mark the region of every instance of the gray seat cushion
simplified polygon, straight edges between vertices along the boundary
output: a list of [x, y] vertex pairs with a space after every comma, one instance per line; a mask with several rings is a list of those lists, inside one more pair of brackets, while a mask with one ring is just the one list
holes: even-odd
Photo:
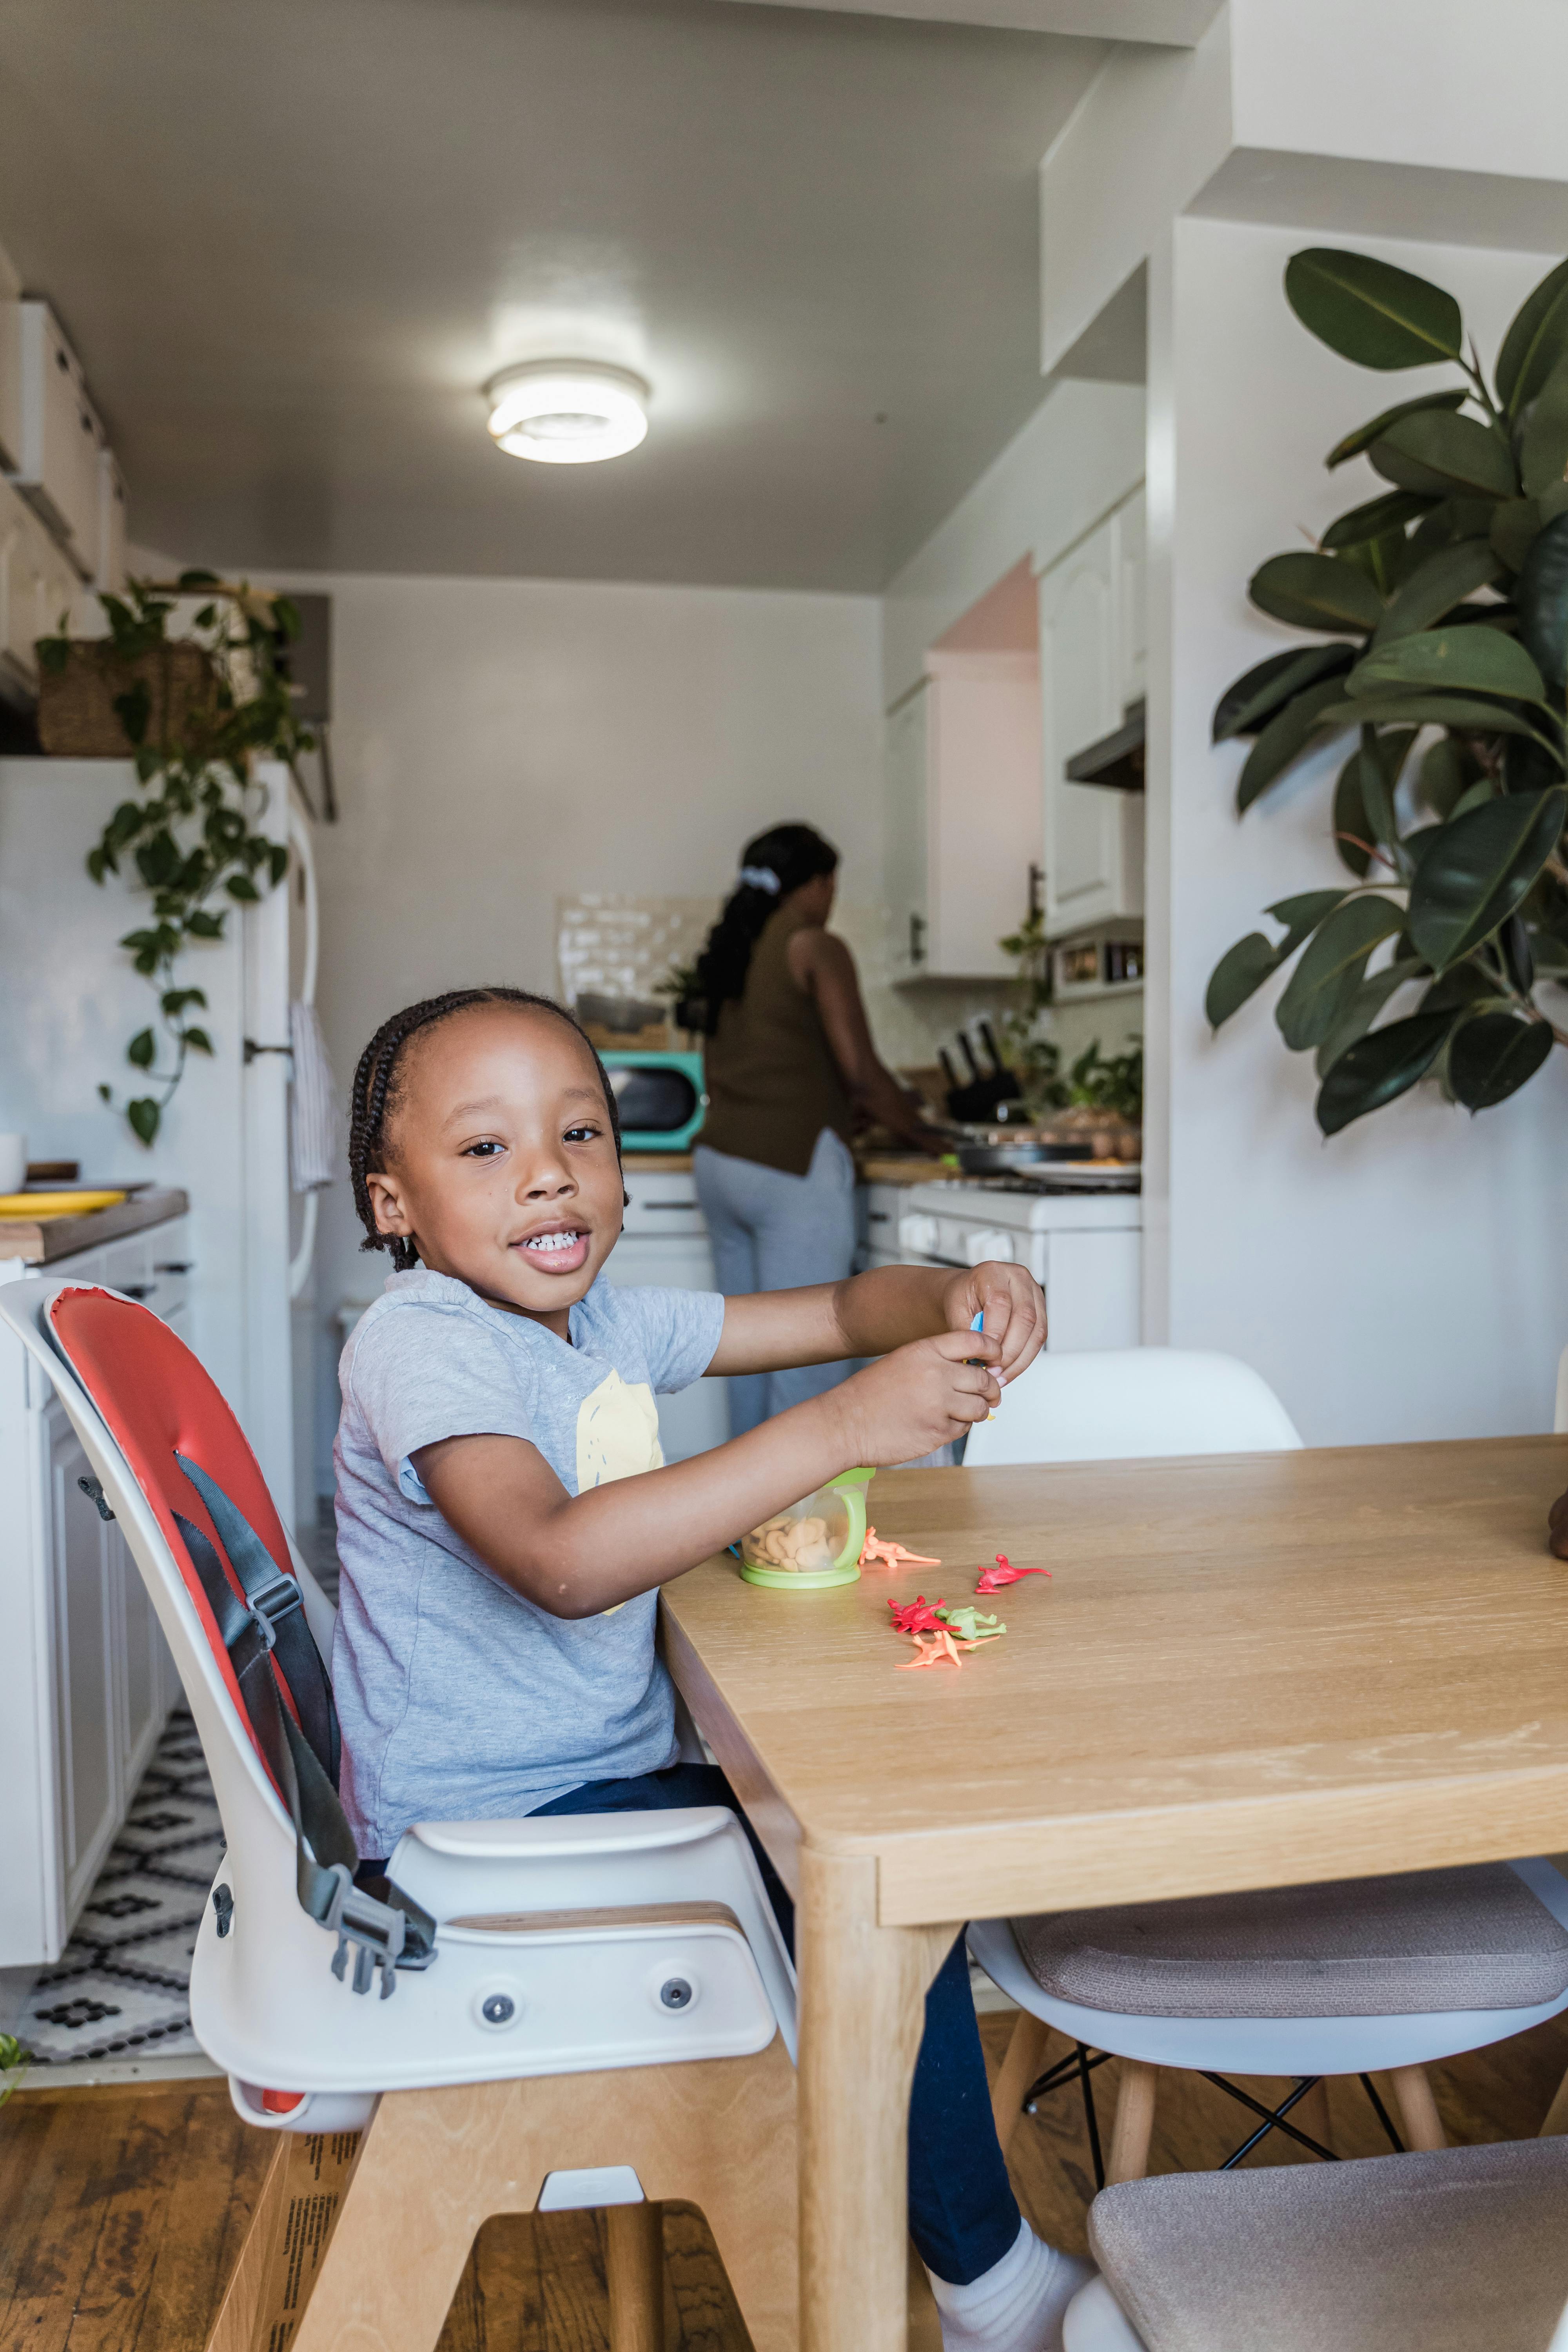
[[1107, 2189], [1089, 2214], [1091, 2252], [1150, 2352], [1544, 2352], [1568, 2295], [1568, 2139], [1558, 2138], [1330, 2164], [1278, 2167], [1224, 2174], [1181, 2174]]
[[1044, 1990], [1063, 2000], [1119, 2014], [1199, 2018], [1344, 2017], [1521, 2008], [1549, 2002], [1568, 1990], [1568, 1935], [1510, 1866], [1498, 1864], [1018, 1918], [1011, 1923], [1026, 1963]]

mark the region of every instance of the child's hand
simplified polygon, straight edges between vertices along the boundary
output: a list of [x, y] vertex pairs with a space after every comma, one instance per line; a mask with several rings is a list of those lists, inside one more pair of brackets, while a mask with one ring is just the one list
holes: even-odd
[[1025, 1370], [1044, 1347], [1047, 1335], [1047, 1315], [1044, 1293], [1024, 1267], [1002, 1262], [984, 1262], [967, 1274], [953, 1276], [943, 1301], [950, 1328], [968, 1330], [976, 1314], [983, 1314], [984, 1334], [1001, 1342], [995, 1363], [998, 1380], [1005, 1383]]
[[840, 1415], [846, 1462], [878, 1467], [908, 1461], [964, 1435], [971, 1425], [984, 1419], [999, 1400], [1000, 1389], [993, 1369], [1002, 1344], [991, 1336], [963, 1328], [907, 1344], [860, 1371], [819, 1401], [823, 1407]]

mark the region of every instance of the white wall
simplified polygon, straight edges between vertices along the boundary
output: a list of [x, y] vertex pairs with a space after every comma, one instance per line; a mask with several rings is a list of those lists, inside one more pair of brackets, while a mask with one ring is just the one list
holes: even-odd
[[[842, 848], [845, 898], [880, 903], [879, 607], [874, 598], [592, 583], [294, 576], [286, 584], [330, 591], [334, 600], [334, 756], [342, 823], [318, 833], [323, 934], [319, 1003], [344, 1098], [358, 1055], [381, 1020], [404, 1003], [452, 986], [496, 980], [551, 992], [555, 984], [553, 899], [570, 889], [697, 895], [726, 888], [747, 835], [784, 817], [814, 822]], [[317, 1292], [324, 1306], [378, 1288], [385, 1262], [358, 1256], [359, 1231], [344, 1185], [326, 1196]]]
[[[1343, 878], [1328, 836], [1328, 787], [1343, 749], [1321, 754], [1237, 822], [1232, 796], [1245, 746], [1209, 748], [1209, 713], [1222, 688], [1247, 665], [1301, 637], [1253, 612], [1244, 595], [1251, 570], [1375, 488], [1364, 461], [1328, 476], [1321, 457], [1343, 430], [1449, 372], [1378, 376], [1339, 360], [1300, 328], [1282, 298], [1281, 273], [1300, 231], [1181, 220], [1152, 261], [1150, 390], [1151, 709], [1148, 1018], [1153, 1076], [1168, 1071], [1169, 1102], [1152, 1097], [1145, 1140], [1149, 1338], [1237, 1352], [1273, 1383], [1310, 1444], [1479, 1435], [1549, 1428], [1556, 1355], [1568, 1339], [1568, 1249], [1563, 1248], [1568, 1057], [1560, 1055], [1522, 1095], [1471, 1121], [1426, 1086], [1325, 1144], [1315, 1129], [1311, 1057], [1287, 1055], [1270, 1017], [1278, 982], [1211, 1039], [1201, 1007], [1212, 965], [1275, 898]], [[1372, 249], [1453, 289], [1489, 362], [1513, 309], [1544, 268], [1539, 257], [1378, 243]]]

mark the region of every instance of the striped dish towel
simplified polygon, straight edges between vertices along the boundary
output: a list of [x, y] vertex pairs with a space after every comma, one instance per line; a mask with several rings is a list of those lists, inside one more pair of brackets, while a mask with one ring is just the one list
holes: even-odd
[[303, 1194], [329, 1185], [343, 1172], [341, 1118], [336, 1089], [315, 1007], [295, 1000], [289, 1008], [293, 1076], [289, 1097], [289, 1137], [291, 1181], [293, 1192]]

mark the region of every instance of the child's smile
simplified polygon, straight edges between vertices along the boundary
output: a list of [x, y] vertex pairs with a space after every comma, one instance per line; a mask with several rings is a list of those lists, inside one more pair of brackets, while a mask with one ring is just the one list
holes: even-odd
[[576, 1272], [586, 1262], [591, 1240], [586, 1228], [576, 1223], [542, 1226], [510, 1244], [512, 1249], [552, 1278]]

